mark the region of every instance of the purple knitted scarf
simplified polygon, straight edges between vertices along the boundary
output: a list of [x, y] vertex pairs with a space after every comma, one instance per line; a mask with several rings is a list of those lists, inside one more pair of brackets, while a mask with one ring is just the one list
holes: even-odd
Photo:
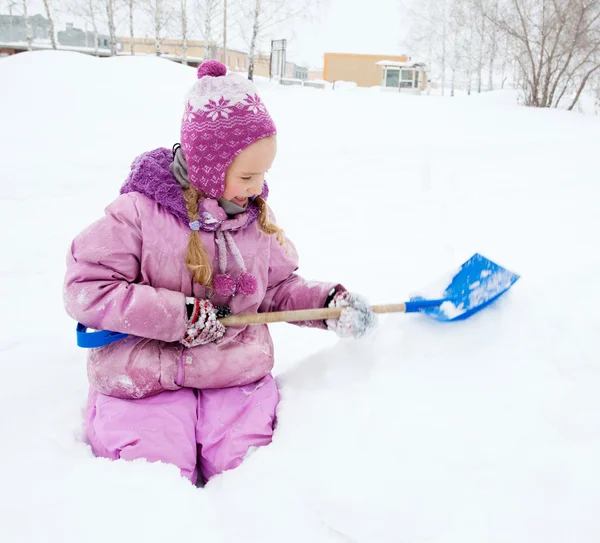
[[[257, 205], [253, 200], [249, 200], [247, 210], [230, 219], [215, 199], [202, 198], [199, 203], [199, 217], [197, 223], [190, 223], [183, 194], [184, 190], [174, 177], [169, 167], [173, 160], [172, 151], [166, 148], [159, 148], [136, 157], [131, 166], [131, 172], [121, 188], [120, 193], [138, 192], [154, 200], [170, 213], [180, 219], [185, 225], [194, 230], [200, 229], [207, 232], [214, 232], [219, 264], [219, 273], [213, 277], [213, 286], [216, 293], [221, 296], [248, 295], [255, 294], [257, 287], [257, 280], [246, 268], [243, 258], [230, 233], [248, 227], [257, 219], [259, 212]], [[228, 253], [231, 253], [241, 272], [235, 279], [226, 272], [228, 265]], [[269, 191], [265, 181], [261, 197], [266, 200]]]
[[[166, 148], [159, 148], [140, 155], [132, 162], [130, 174], [121, 188], [120, 193], [138, 192], [154, 200], [169, 212], [178, 218], [187, 226], [189, 219], [183, 195], [183, 188], [174, 177], [169, 167], [173, 160], [172, 151]], [[250, 200], [246, 211], [230, 219], [214, 199], [204, 198], [200, 200], [199, 219], [200, 229], [209, 232], [220, 230], [226, 230], [235, 231], [249, 226], [257, 219], [259, 212], [256, 204]], [[268, 193], [268, 188], [265, 182], [261, 197], [266, 200]]]

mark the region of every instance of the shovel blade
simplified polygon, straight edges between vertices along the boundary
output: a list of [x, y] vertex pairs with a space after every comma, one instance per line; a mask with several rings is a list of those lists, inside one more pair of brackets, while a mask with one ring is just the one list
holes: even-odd
[[[479, 254], [475, 254], [459, 268], [441, 296], [441, 303], [435, 307], [423, 308], [421, 312], [438, 321], [449, 321], [464, 320], [489, 305], [503, 294], [521, 277]], [[412, 298], [411, 301], [420, 302], [422, 298]]]

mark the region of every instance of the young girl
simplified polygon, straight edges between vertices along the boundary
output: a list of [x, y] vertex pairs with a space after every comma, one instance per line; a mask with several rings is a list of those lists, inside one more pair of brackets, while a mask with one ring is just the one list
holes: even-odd
[[375, 323], [367, 302], [336, 284], [305, 281], [295, 273], [299, 261], [294, 247], [276, 224], [266, 203], [268, 188], [264, 178], [276, 155], [276, 127], [251, 82], [234, 74], [226, 75], [225, 65], [209, 60], [198, 68], [198, 79], [188, 95], [181, 131], [181, 144], [172, 151], [161, 147], [136, 158], [119, 197], [106, 208], [105, 216], [87, 228], [73, 242], [68, 256], [64, 292], [67, 313], [89, 328], [127, 333], [126, 338], [90, 351], [87, 364], [90, 387], [86, 420], [87, 437], [95, 455], [115, 459], [144, 459], [175, 464], [193, 483], [238, 466], [250, 449], [270, 443], [279, 395], [271, 373], [274, 359], [273, 346], [267, 325], [225, 328], [217, 319], [225, 315], [328, 307], [345, 307], [340, 319], [299, 324], [333, 330], [342, 337], [359, 337]]

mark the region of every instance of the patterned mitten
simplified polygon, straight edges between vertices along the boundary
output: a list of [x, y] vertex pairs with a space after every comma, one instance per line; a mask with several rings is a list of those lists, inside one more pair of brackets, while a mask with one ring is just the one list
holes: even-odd
[[200, 300], [193, 298], [186, 298], [186, 305], [189, 326], [184, 337], [180, 342], [188, 347], [192, 347], [209, 343], [222, 338], [226, 331], [225, 326], [216, 319], [230, 314], [230, 309], [226, 306], [215, 306], [209, 301], [204, 299]]
[[376, 324], [376, 317], [366, 299], [359, 295], [345, 291], [337, 291], [329, 303], [327, 307], [345, 307], [338, 319], [327, 319], [326, 323], [329, 329], [333, 331], [340, 337], [344, 338], [351, 337], [358, 338], [362, 336]]

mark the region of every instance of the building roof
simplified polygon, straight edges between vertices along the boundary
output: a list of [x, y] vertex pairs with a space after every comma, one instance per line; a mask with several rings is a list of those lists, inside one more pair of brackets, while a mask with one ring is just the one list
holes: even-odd
[[393, 61], [383, 60], [376, 63], [379, 66], [405, 67], [424, 67], [425, 65], [424, 63], [416, 62], [412, 62]]
[[362, 57], [383, 58], [387, 57], [396, 59], [401, 58], [409, 59], [410, 61], [410, 56], [403, 54], [369, 54], [355, 53], [333, 52], [327, 52], [323, 54], [326, 56], [357, 57]]

